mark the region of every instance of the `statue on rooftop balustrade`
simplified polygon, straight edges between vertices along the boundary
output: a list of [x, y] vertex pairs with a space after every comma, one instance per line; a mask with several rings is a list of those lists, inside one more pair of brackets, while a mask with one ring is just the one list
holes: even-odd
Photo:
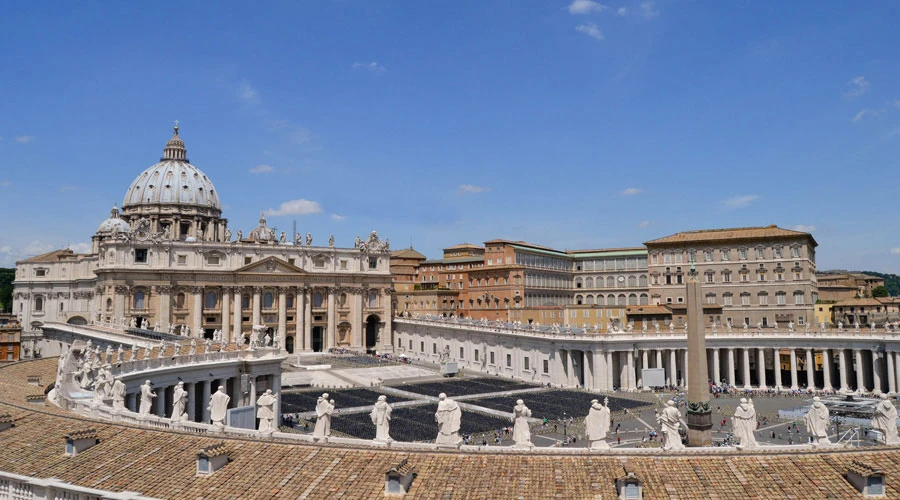
[[389, 435], [389, 426], [391, 418], [392, 407], [387, 403], [385, 395], [380, 395], [377, 400], [370, 414], [371, 419], [376, 428], [376, 433], [375, 440], [386, 442], [392, 440]]
[[188, 402], [188, 394], [184, 387], [184, 382], [179, 381], [173, 390], [173, 408], [171, 417], [171, 421], [178, 422], [189, 420], [186, 413], [186, 409]]
[[804, 418], [808, 433], [812, 436], [812, 444], [815, 446], [831, 444], [828, 435], [828, 429], [830, 413], [827, 407], [821, 402], [819, 396], [813, 397], [813, 402], [808, 412]]
[[657, 417], [657, 419], [661, 426], [661, 431], [663, 435], [664, 439], [663, 449], [669, 451], [678, 451], [684, 449], [679, 431], [681, 427], [682, 416], [675, 404], [673, 400], [669, 400], [664, 408]]
[[524, 403], [523, 399], [518, 399], [513, 410], [513, 415], [512, 419], [514, 423], [513, 430], [513, 438], [516, 447], [533, 447], [528, 419], [532, 416], [532, 412]]
[[739, 406], [735, 410], [732, 421], [733, 431], [734, 437], [738, 439], [741, 448], [756, 448], [758, 445], [754, 433], [757, 427], [757, 420], [755, 408], [751, 399], [741, 398]]
[[897, 419], [898, 415], [897, 409], [889, 398], [887, 394], [881, 394], [881, 400], [875, 408], [872, 423], [872, 427], [880, 431], [883, 436], [883, 443], [887, 445], [893, 445], [900, 444], [900, 437], [898, 437]]
[[150, 415], [152, 407], [153, 399], [157, 397], [156, 393], [152, 391], [152, 383], [149, 379], [144, 382], [146, 383], [141, 386], [141, 392], [139, 410], [139, 414], [143, 416]]
[[273, 425], [275, 417], [275, 405], [278, 399], [278, 395], [273, 393], [271, 389], [267, 389], [265, 393], [258, 398], [256, 403], [258, 408], [257, 413], [257, 417], [259, 421], [258, 431], [262, 432], [272, 432], [276, 430]]
[[210, 418], [213, 425], [219, 427], [224, 427], [228, 404], [231, 398], [226, 394], [223, 386], [219, 386], [217, 391], [211, 396], [208, 408], [210, 412]]
[[605, 405], [600, 403], [597, 399], [592, 400], [589, 412], [585, 419], [585, 429], [587, 438], [590, 443], [590, 449], [595, 450], [600, 450], [609, 449], [609, 445], [606, 441], [610, 426], [610, 411], [608, 407], [608, 398], [605, 398]]
[[461, 415], [461, 410], [454, 400], [448, 398], [444, 392], [439, 395], [439, 401], [435, 419], [439, 427], [439, 431], [435, 441], [436, 444], [452, 445], [457, 446], [461, 441], [459, 434]]
[[314, 427], [313, 436], [314, 438], [319, 439], [330, 437], [331, 427], [331, 420], [333, 412], [335, 408], [333, 400], [329, 401], [329, 393], [324, 393], [317, 399], [316, 410], [316, 415], [317, 419]]

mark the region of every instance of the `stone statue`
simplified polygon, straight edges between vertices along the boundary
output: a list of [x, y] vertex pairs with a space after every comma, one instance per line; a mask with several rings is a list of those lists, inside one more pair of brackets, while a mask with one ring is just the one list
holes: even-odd
[[655, 333], [658, 334], [660, 333], [660, 326], [657, 320], [654, 320], [653, 326], [654, 324]]
[[331, 420], [333, 412], [335, 408], [333, 404], [328, 400], [329, 394], [324, 392], [317, 400], [316, 409], [316, 413], [317, 419], [314, 427], [313, 436], [316, 439], [322, 439], [330, 436], [331, 428]]
[[285, 231], [282, 231], [280, 234], [279, 242], [282, 244], [286, 244], [287, 240]]
[[523, 447], [530, 448], [534, 446], [530, 439], [531, 437], [528, 419], [532, 416], [532, 412], [524, 403], [523, 399], [517, 399], [516, 405], [513, 409], [513, 414], [512, 419], [514, 423], [513, 428], [513, 439], [515, 443], [515, 447]]
[[201, 228], [197, 228], [196, 232], [197, 234], [196, 239], [199, 243], [199, 241], [203, 241], [204, 233], [202, 229]]
[[311, 233], [307, 233], [305, 242], [306, 246], [311, 246], [312, 241], [312, 237]]
[[838, 332], [843, 332], [843, 323], [844, 322], [840, 321], [838, 323]]
[[160, 330], [160, 325], [158, 319], [154, 324], [153, 332], [159, 332]]
[[129, 327], [132, 328], [136, 328], [136, 318], [133, 316], [132, 316], [129, 321]]
[[461, 441], [459, 434], [461, 415], [461, 410], [457, 404], [451, 399], [448, 398], [444, 392], [439, 395], [439, 401], [435, 419], [439, 427], [439, 431], [435, 441], [436, 444], [452, 445], [457, 446]]
[[156, 393], [152, 391], [152, 384], [150, 380], [146, 380], [145, 383], [141, 387], [141, 395], [139, 409], [139, 414], [142, 416], [150, 415], [153, 399], [157, 397]]
[[675, 328], [674, 322], [670, 322], [669, 325], [669, 329], [670, 333], [674, 333], [674, 326]]
[[331, 235], [330, 236], [328, 242], [329, 247], [334, 247], [335, 245], [335, 239], [333, 234]]
[[168, 329], [168, 333], [171, 335], [174, 335], [175, 324], [170, 324]]
[[813, 397], [813, 402], [808, 412], [804, 418], [808, 433], [812, 436], [814, 446], [827, 445], [831, 443], [828, 437], [829, 411], [827, 407], [821, 402], [819, 396]]
[[792, 333], [794, 332], [794, 325], [793, 321], [789, 321], [788, 326], [788, 331]]
[[392, 407], [387, 403], [385, 395], [380, 395], [377, 400], [370, 414], [371, 419], [376, 428], [376, 433], [375, 440], [380, 441], [387, 442], [392, 440], [389, 435], [389, 425], [391, 417]]
[[256, 403], [258, 408], [257, 413], [257, 418], [259, 418], [259, 423], [258, 430], [261, 432], [272, 432], [276, 430], [273, 425], [275, 417], [275, 405], [278, 399], [278, 394], [273, 394], [271, 389], [267, 389], [265, 393], [258, 398]]
[[184, 387], [184, 382], [179, 381], [173, 390], [173, 406], [171, 418], [172, 422], [179, 422], [189, 420], [185, 410], [188, 400], [188, 394]]
[[733, 326], [732, 322], [730, 318], [728, 318], [726, 324], [726, 328], [728, 333], [732, 333]]
[[826, 326], [825, 322], [820, 322], [819, 327], [820, 325], [820, 332], [824, 334], [825, 332], [826, 334]]
[[121, 343], [118, 347], [117, 354], [117, 359], [116, 357], [117, 362], [122, 362], [123, 360], [124, 353], [124, 349]]
[[295, 233], [294, 242], [297, 245], [301, 245], [302, 243], [302, 237], [301, 233]]
[[682, 416], [672, 399], [666, 402], [666, 406], [657, 417], [657, 419], [661, 426], [661, 430], [664, 437], [664, 442], [663, 449], [669, 451], [681, 451], [684, 447], [679, 432]]
[[858, 333], [860, 330], [860, 325], [858, 321], [857, 320], [854, 324], [854, 331]]
[[230, 242], [232, 237], [232, 232], [226, 226], [226, 228], [224, 231], [224, 238], [225, 242]]
[[646, 322], [642, 322], [642, 330], [641, 330], [643, 334], [645, 334], [649, 331], [648, 330]]
[[227, 409], [231, 398], [225, 393], [225, 389], [223, 386], [219, 386], [217, 391], [211, 396], [208, 408], [210, 412], [210, 417], [213, 425], [219, 427], [224, 427]]
[[361, 239], [358, 234], [355, 238], [354, 244], [354, 248], [360, 248], [361, 243]]
[[270, 345], [272, 338], [268, 333], [264, 336], [264, 347], [266, 347]]
[[239, 229], [237, 232], [236, 241], [239, 242], [243, 240], [242, 230]]
[[746, 322], [744, 322], [743, 327], [743, 331], [746, 332], [747, 332], [749, 328], [749, 324]]
[[116, 378], [113, 383], [111, 393], [113, 406], [113, 410], [120, 411], [124, 411], [125, 409], [126, 385], [118, 378]]
[[192, 338], [190, 342], [190, 348], [189, 355], [193, 355], [196, 354], [196, 349], [197, 343], [196, 345], [196, 340]]
[[884, 444], [889, 445], [894, 445], [900, 443], [900, 437], [898, 437], [898, 430], [896, 422], [898, 415], [897, 410], [886, 394], [881, 394], [881, 400], [875, 408], [871, 425], [875, 429], [881, 431], [883, 436]]
[[777, 320], [774, 320], [773, 323], [773, 328], [776, 333], [777, 331], [779, 326]]
[[757, 427], [757, 418], [755, 408], [751, 399], [741, 398], [739, 406], [735, 410], [732, 421], [733, 433], [734, 437], [739, 440], [740, 447], [746, 449], [758, 447], [754, 432]]
[[608, 407], [608, 398], [605, 398], [606, 405], [601, 404], [595, 399], [591, 401], [591, 406], [588, 414], [585, 419], [585, 430], [587, 438], [590, 442], [590, 449], [595, 450], [602, 450], [609, 449], [609, 445], [606, 441], [610, 426], [610, 411]]

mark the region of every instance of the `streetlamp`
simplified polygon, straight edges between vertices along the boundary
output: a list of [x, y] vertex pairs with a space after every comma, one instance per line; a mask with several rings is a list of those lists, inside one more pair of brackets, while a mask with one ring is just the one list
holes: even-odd
[[565, 412], [563, 412], [563, 418], [562, 420], [564, 432], [564, 437], [567, 444], [567, 438], [567, 417]]

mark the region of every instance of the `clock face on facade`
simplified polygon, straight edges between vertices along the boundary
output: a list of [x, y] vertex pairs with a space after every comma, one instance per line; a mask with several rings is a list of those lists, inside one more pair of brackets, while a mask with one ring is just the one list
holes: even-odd
[[618, 279], [619, 282], [624, 282], [625, 280], [624, 276], [619, 276]]
[[145, 241], [150, 238], [150, 234], [148, 230], [142, 228], [138, 230], [137, 230], [135, 234], [136, 239], [140, 241]]

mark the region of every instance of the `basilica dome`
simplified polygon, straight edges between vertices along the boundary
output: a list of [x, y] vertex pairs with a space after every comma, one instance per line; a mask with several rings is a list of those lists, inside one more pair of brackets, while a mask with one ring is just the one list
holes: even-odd
[[99, 233], [126, 233], [131, 231], [130, 225], [124, 220], [119, 217], [118, 208], [114, 206], [111, 211], [110, 216], [100, 224], [96, 232]]
[[127, 212], [136, 207], [147, 206], [157, 207], [166, 205], [202, 207], [217, 213], [221, 213], [221, 207], [216, 190], [211, 181], [201, 170], [190, 164], [187, 158], [184, 143], [178, 135], [178, 126], [175, 126], [173, 137], [167, 143], [161, 160], [142, 172], [130, 185], [125, 195], [122, 208]]

